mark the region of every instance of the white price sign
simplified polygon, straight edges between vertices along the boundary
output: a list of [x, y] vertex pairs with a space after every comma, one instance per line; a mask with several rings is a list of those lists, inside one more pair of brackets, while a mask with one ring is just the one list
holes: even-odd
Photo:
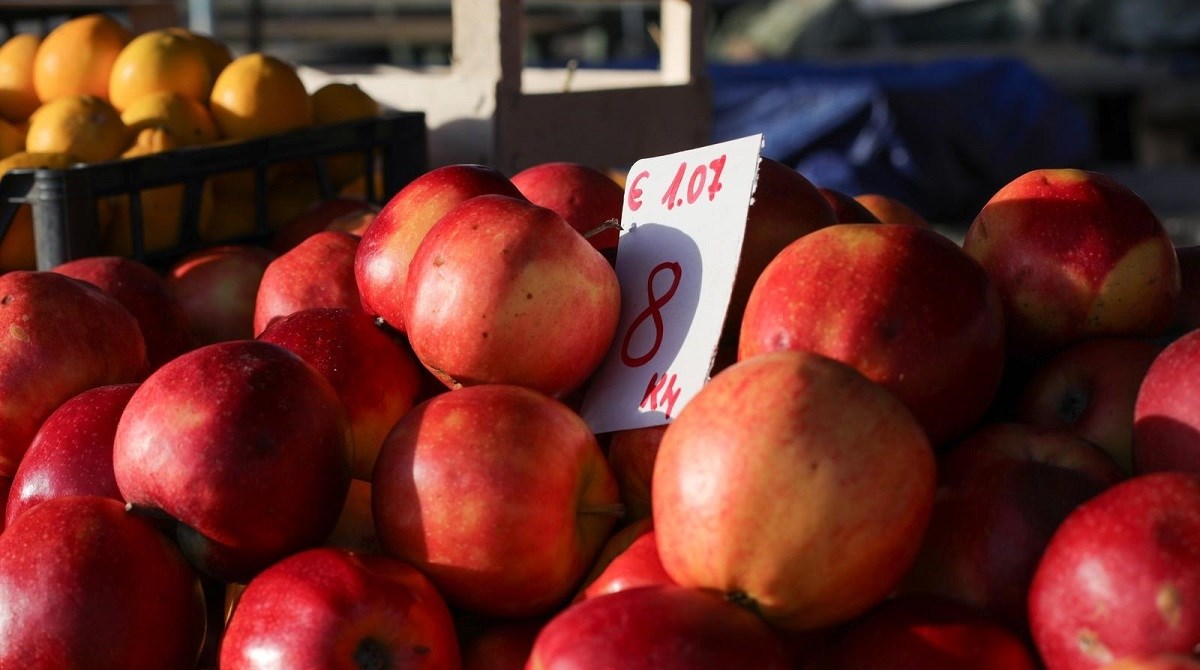
[[707, 382], [727, 311], [743, 242], [745, 225], [756, 182], [763, 138], [762, 134], [636, 162], [628, 173], [616, 265], [622, 296], [622, 314], [612, 347], [594, 376], [580, 410], [583, 417], [595, 434], [668, 423]]

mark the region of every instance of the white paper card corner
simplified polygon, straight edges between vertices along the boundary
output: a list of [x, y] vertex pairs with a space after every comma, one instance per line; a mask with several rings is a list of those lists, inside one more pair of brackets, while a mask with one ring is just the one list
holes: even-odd
[[763, 137], [759, 134], [668, 155], [639, 160], [628, 172], [616, 264], [622, 295], [622, 314], [613, 344], [594, 376], [581, 406], [581, 414], [595, 434], [669, 423], [707, 382], [726, 315], [743, 243], [746, 221], [756, 184]]

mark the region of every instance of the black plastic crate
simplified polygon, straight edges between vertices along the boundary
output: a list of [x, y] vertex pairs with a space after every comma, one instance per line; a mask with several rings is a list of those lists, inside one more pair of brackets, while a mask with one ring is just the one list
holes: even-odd
[[[133, 258], [160, 268], [189, 253], [218, 244], [267, 242], [272, 233], [267, 224], [267, 169], [275, 164], [312, 160], [323, 198], [334, 195], [322, 158], [343, 154], [358, 154], [363, 157], [367, 199], [378, 204], [427, 170], [427, 131], [423, 112], [393, 112], [376, 117], [308, 128], [260, 138], [175, 149], [168, 152], [59, 169], [15, 169], [0, 177], [0, 240], [5, 236], [20, 205], [31, 205], [38, 270], [47, 270], [68, 260], [101, 254], [98, 201], [115, 196], [129, 197]], [[229, 238], [202, 240], [197, 226], [204, 182], [213, 176], [245, 170], [255, 171], [255, 225], [253, 234]], [[184, 186], [179, 243], [172, 248], [146, 253], [140, 198], [141, 190], [180, 184]], [[376, 156], [382, 169], [383, 193], [375, 193]]]

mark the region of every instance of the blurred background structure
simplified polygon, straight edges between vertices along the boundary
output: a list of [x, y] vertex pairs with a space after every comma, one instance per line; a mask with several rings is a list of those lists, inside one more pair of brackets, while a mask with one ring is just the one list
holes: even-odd
[[[763, 131], [767, 136], [766, 155], [790, 163], [816, 183], [852, 193], [872, 191], [900, 197], [933, 220], [968, 221], [989, 194], [1021, 172], [1038, 167], [1070, 166], [1103, 169], [1130, 183], [1167, 218], [1200, 210], [1200, 10], [1193, 0], [709, 0], [706, 43], [712, 87], [715, 141]], [[74, 14], [104, 8], [126, 13], [131, 22], [160, 20], [167, 14], [197, 30], [212, 33], [239, 52], [265, 50], [306, 65], [385, 64], [419, 67], [450, 63], [450, 0], [86, 0], [62, 5]], [[526, 66], [574, 64], [643, 68], [657, 59], [658, 2], [628, 0], [524, 0]], [[11, 32], [36, 11], [44, 15], [48, 2], [0, 0], [0, 14]]]

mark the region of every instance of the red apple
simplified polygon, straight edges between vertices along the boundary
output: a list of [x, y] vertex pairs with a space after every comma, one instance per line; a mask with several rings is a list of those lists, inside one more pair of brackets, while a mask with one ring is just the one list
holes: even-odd
[[170, 292], [164, 279], [148, 266], [131, 259], [112, 256], [97, 256], [77, 259], [58, 265], [53, 271], [93, 284], [113, 297], [135, 317], [145, 341], [150, 368], [155, 369], [176, 356], [197, 347], [189, 321], [181, 306]]
[[662, 565], [657, 548], [657, 538], [652, 528], [642, 533], [622, 552], [615, 557], [607, 566], [581, 593], [581, 599], [588, 599], [635, 588], [675, 583], [666, 572]]
[[160, 510], [180, 522], [179, 539], [190, 561], [209, 575], [229, 581], [243, 580], [288, 554], [323, 542], [332, 530], [343, 505], [350, 480], [349, 427], [334, 388], [319, 372], [286, 349], [266, 342], [242, 340], [200, 347], [171, 361], [150, 376], [133, 395], [117, 427], [113, 452], [116, 481], [125, 499], [136, 506]]
[[[579, 234], [587, 234], [611, 219], [621, 220], [624, 195], [623, 189], [605, 173], [590, 166], [569, 162], [546, 162], [525, 169], [511, 176], [511, 183], [533, 204], [553, 210], [568, 222]], [[598, 250], [616, 249], [620, 230], [612, 228], [592, 236], [588, 241]]]
[[265, 271], [275, 257], [274, 253], [262, 248], [240, 245], [225, 245], [196, 252], [177, 262], [167, 273], [168, 288], [179, 302], [193, 327], [195, 336], [201, 344], [252, 338], [254, 334], [254, 316], [257, 293]]
[[53, 272], [11, 271], [0, 276], [0, 384], [0, 476], [12, 476], [40, 425], [59, 405], [81, 392], [97, 386], [133, 382], [142, 378], [148, 367], [144, 341], [135, 318], [115, 300], [93, 285]]
[[1200, 327], [1200, 246], [1191, 246], [1176, 249], [1177, 260], [1180, 268], [1181, 282], [1181, 289], [1171, 330], [1176, 333], [1183, 334]]
[[1181, 470], [1200, 474], [1200, 381], [1195, 373], [1200, 362], [1200, 329], [1185, 335], [1168, 345], [1151, 364], [1138, 391], [1133, 414], [1133, 466], [1136, 473], [1160, 471]]
[[364, 307], [369, 313], [381, 317], [392, 327], [402, 332], [406, 330], [403, 304], [407, 291], [409, 267], [418, 246], [435, 223], [445, 214], [458, 205], [476, 196], [487, 194], [500, 194], [522, 198], [519, 190], [503, 175], [490, 167], [462, 164], [439, 167], [424, 174], [408, 184], [391, 198], [364, 232], [355, 261], [355, 274]]
[[1170, 237], [1150, 208], [1132, 191], [1109, 176], [1081, 170], [1034, 170], [1012, 180], [989, 200], [967, 231], [962, 248], [980, 262], [997, 287], [1004, 305], [1010, 350], [1019, 356], [1043, 354], [1083, 339], [1104, 336], [1153, 336], [1162, 333], [1171, 323], [1180, 290], [1179, 266]]
[[1170, 652], [1192, 653], [1200, 641], [1200, 564], [1200, 476], [1188, 473], [1157, 473], [1137, 476], [1111, 488], [1074, 510], [1055, 532], [1039, 564], [1029, 591], [1029, 619], [1033, 638], [1048, 670], [1091, 670], [1130, 655]]
[[1026, 596], [1031, 578], [1054, 530], [1075, 507], [1120, 481], [1124, 476], [1111, 457], [1101, 449], [1065, 431], [1015, 424], [992, 424], [982, 428], [940, 456], [938, 489], [933, 514], [920, 552], [905, 580], [905, 590], [943, 594], [988, 611], [1016, 630], [1026, 629]]
[[527, 670], [564, 670], [576, 668], [621, 668], [625, 670], [660, 670], [664, 668], [686, 668], [693, 670], [728, 668], [782, 669], [788, 667], [781, 644], [767, 625], [748, 611], [710, 592], [668, 585], [627, 590], [583, 601], [570, 607], [550, 620], [535, 639]]
[[825, 644], [822, 669], [831, 670], [1008, 670], [1039, 670], [1039, 665], [1034, 655], [1021, 638], [981, 612], [954, 600], [931, 596], [904, 596], [884, 603], [838, 632]]
[[397, 668], [457, 670], [460, 666], [459, 648], [453, 623], [446, 605], [427, 578], [406, 563], [384, 556], [363, 556], [334, 548], [318, 548], [297, 553], [266, 569], [250, 581], [230, 619], [220, 653], [221, 670], [251, 670], [265, 667], [290, 668]]
[[903, 202], [895, 198], [880, 194], [867, 193], [854, 196], [853, 199], [861, 205], [881, 223], [911, 225], [930, 227], [929, 223], [919, 213]]
[[523, 619], [521, 620], [497, 620], [490, 622], [480, 630], [474, 632], [468, 637], [460, 637], [462, 649], [463, 670], [525, 670], [534, 642], [545, 622], [540, 619]]
[[395, 423], [411, 409], [419, 389], [419, 366], [408, 347], [376, 326], [371, 318], [361, 311], [341, 308], [305, 309], [275, 320], [257, 339], [282, 346], [296, 354], [323, 374], [332, 384], [347, 412], [353, 437], [353, 477], [370, 482], [376, 458], [384, 439]]
[[935, 459], [927, 437], [910, 412], [893, 396], [846, 365], [809, 352], [785, 351], [759, 355], [719, 373], [688, 403], [663, 436], [654, 470], [653, 517], [660, 559], [669, 576], [683, 586], [712, 589], [747, 605], [781, 628], [812, 629], [851, 619], [881, 600], [895, 587], [916, 555], [932, 509], [935, 484]]
[[808, 233], [838, 223], [835, 213], [815, 186], [797, 171], [779, 162], [764, 157], [760, 163], [757, 183], [752, 204], [749, 208], [742, 247], [722, 336], [723, 341], [736, 342], [746, 306], [755, 283], [769, 263], [788, 245]]
[[180, 554], [148, 521], [126, 511], [122, 503], [104, 497], [72, 496], [47, 501], [24, 514], [0, 536], [0, 667], [27, 670], [59, 670], [65, 668], [87, 668], [91, 670], [155, 670], [194, 667], [205, 635], [205, 609], [198, 578]]
[[1200, 661], [1192, 655], [1163, 653], [1131, 656], [1123, 658], [1108, 665], [1104, 666], [1102, 670], [1200, 670]]
[[1020, 394], [1014, 416], [1016, 420], [1034, 425], [1064, 429], [1105, 449], [1127, 473], [1131, 471], [1134, 405], [1143, 378], [1162, 347], [1150, 341], [1127, 338], [1102, 338], [1073, 344], [1041, 364]]
[[651, 488], [654, 462], [666, 425], [662, 425], [613, 432], [610, 436], [607, 455], [609, 466], [616, 479], [626, 512], [626, 521], [649, 518], [651, 514]]
[[881, 223], [880, 219], [873, 214], [867, 207], [850, 195], [831, 188], [820, 188], [819, 191], [834, 211], [837, 223], [845, 224], [850, 223], [858, 224], [863, 223]]
[[10, 525], [24, 512], [46, 500], [73, 495], [91, 495], [107, 497], [124, 503], [115, 480], [112, 457], [113, 442], [118, 422], [138, 384], [98, 386], [72, 398], [55, 410], [40, 427], [13, 478], [12, 490], [7, 499], [6, 524]]
[[335, 197], [314, 202], [309, 208], [283, 225], [273, 238], [271, 244], [272, 250], [279, 254], [283, 254], [318, 232], [328, 230], [333, 223], [349, 216], [360, 215], [369, 216], [372, 220], [380, 208], [366, 200], [344, 197]]
[[418, 406], [398, 423], [385, 441], [374, 472], [373, 509], [379, 540], [387, 553], [407, 561], [430, 576], [450, 605], [489, 616], [522, 617], [547, 613], [570, 596], [610, 532], [619, 508], [617, 488], [595, 439], [582, 419], [560, 402], [536, 391], [511, 385], [482, 385], [439, 395]]
[[1002, 309], [994, 286], [980, 267], [948, 239], [930, 229], [894, 224], [841, 224], [810, 233], [788, 246], [767, 268], [754, 286], [742, 324], [738, 355], [740, 361], [771, 350], [794, 349], [811, 351], [847, 363], [900, 398], [919, 420], [936, 446], [966, 433], [981, 419], [998, 390], [1004, 367], [1004, 327]]
[[267, 267], [257, 290], [253, 324], [254, 335], [260, 335], [272, 320], [309, 308], [344, 308], [358, 311], [362, 308], [353, 270], [354, 259], [360, 238], [349, 233], [326, 231], [316, 233], [274, 260]]
[[342, 511], [333, 530], [324, 542], [325, 546], [335, 547], [361, 554], [383, 554], [377, 536], [371, 506], [371, 483], [362, 480], [352, 479]]
[[404, 298], [405, 323], [410, 343], [420, 362], [451, 388], [488, 383], [517, 384], [560, 397], [579, 387], [597, 367], [611, 344], [620, 314], [620, 287], [615, 273], [604, 257], [554, 212], [519, 199], [496, 195], [485, 195], [471, 199], [447, 213], [430, 230], [412, 258]]
[[[589, 571], [581, 583], [581, 588], [586, 588], [622, 553], [636, 540], [653, 529], [652, 518], [643, 518], [623, 526], [611, 535], [601, 548], [596, 557]], [[576, 601], [583, 595], [577, 592]]]

